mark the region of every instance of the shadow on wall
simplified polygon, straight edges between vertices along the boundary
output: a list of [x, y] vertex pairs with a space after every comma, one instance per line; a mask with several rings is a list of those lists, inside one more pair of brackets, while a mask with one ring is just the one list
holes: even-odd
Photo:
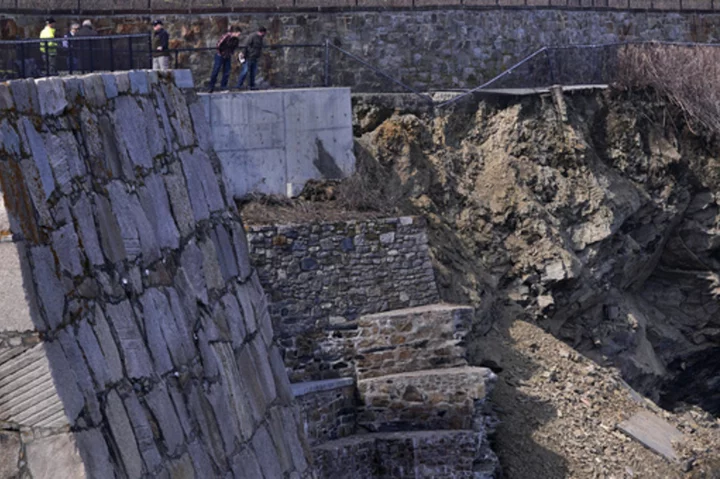
[[334, 158], [324, 146], [323, 141], [317, 137], [316, 143], [318, 154], [317, 159], [313, 161], [313, 164], [320, 173], [322, 178], [330, 180], [335, 179], [341, 179], [346, 176], [342, 169], [337, 164]]

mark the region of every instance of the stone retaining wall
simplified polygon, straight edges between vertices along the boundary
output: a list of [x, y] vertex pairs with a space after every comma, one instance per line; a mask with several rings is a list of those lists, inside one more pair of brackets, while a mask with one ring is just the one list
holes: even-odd
[[478, 459], [478, 452], [486, 447], [484, 435], [470, 431], [420, 431], [414, 432], [378, 433], [352, 437], [315, 448], [316, 456], [316, 465], [320, 477], [327, 478], [340, 477], [350, 479], [371, 479], [377, 477], [425, 479], [438, 478], [456, 478], [493, 479], [494, 473], [485, 474], [481, 471], [475, 471], [474, 464]]
[[439, 369], [390, 375], [358, 381], [358, 388], [362, 404], [358, 418], [359, 425], [371, 431], [423, 430], [424, 429], [474, 429], [476, 418], [481, 416], [485, 412], [482, 406], [496, 379], [493, 373], [486, 368], [462, 367], [463, 368]]
[[13, 260], [3, 264], [0, 327], [0, 477], [62, 477], [281, 477], [309, 474], [309, 456], [268, 313], [265, 295], [249, 260], [245, 232], [231, 200], [227, 201], [219, 163], [209, 143], [206, 120], [187, 71], [164, 74], [139, 72], [19, 81], [0, 85], [0, 134], [2, 149], [0, 176], [9, 226], [0, 227], [7, 242], [1, 244], [2, 256]]
[[[537, 7], [471, 9], [469, 0], [459, 9], [456, 1], [442, 1], [443, 8], [402, 8], [391, 13], [377, 9], [347, 9], [340, 11], [273, 12], [271, 6], [259, 13], [220, 13], [204, 15], [164, 15], [173, 48], [213, 47], [230, 24], [238, 24], [248, 33], [261, 24], [268, 27], [268, 44], [321, 44], [327, 39], [415, 88], [471, 88], [483, 83], [543, 46], [554, 45], [607, 43], [631, 40], [652, 40], [714, 42], [720, 41], [720, 14], [708, 11], [701, 14], [617, 10], [632, 6], [643, 9], [662, 9], [680, 4], [678, 0], [502, 0], [502, 4], [524, 5], [526, 1]], [[266, 85], [279, 87], [291, 85], [323, 85], [325, 50], [321, 48], [267, 50], [260, 64], [260, 73]], [[332, 52], [330, 73], [333, 87], [352, 87], [354, 91], [400, 91], [396, 85], [383, 80], [359, 63]], [[100, 14], [93, 19], [102, 34], [150, 32], [148, 15], [117, 15]], [[37, 38], [43, 23], [43, 16], [13, 15], [0, 21], [0, 35], [5, 39], [20, 37]], [[182, 52], [178, 56], [180, 67], [192, 69], [198, 86], [209, 78], [214, 56], [212, 51], [195, 53]], [[691, 10], [706, 7], [720, 8], [720, 2], [708, 0], [683, 0], [682, 6]], [[76, 16], [59, 17], [59, 31], [63, 34]], [[235, 62], [231, 81], [236, 82], [239, 64]], [[573, 58], [583, 63], [589, 56], [582, 54]], [[37, 7], [46, 5], [45, 0], [36, 0]], [[561, 6], [557, 8], [542, 7], [549, 4]], [[408, 2], [392, 3], [402, 7]], [[489, 0], [488, 5], [496, 5], [495, 0]]]
[[474, 315], [474, 308], [440, 304], [400, 311], [391, 311], [361, 317], [354, 345], [357, 379], [363, 379], [399, 373], [463, 366], [467, 364], [464, 339], [471, 329]]
[[476, 8], [508, 7], [512, 8], [533, 7], [543, 7], [589, 9], [631, 9], [665, 11], [669, 10], [686, 11], [706, 11], [719, 10], [720, 6], [711, 0], [504, 0], [121, 0], [3, 0], [2, 7], [9, 11], [29, 11], [84, 13], [106, 13], [129, 12], [140, 14], [171, 12], [176, 13], [197, 13], [218, 11], [231, 12], [264, 11], [292, 11], [303, 10], [326, 11], [365, 9], [455, 8], [459, 7]]
[[357, 403], [355, 382], [351, 377], [337, 380], [332, 380], [293, 384], [292, 389], [304, 421], [306, 435], [311, 446], [349, 436], [356, 431]]
[[316, 380], [352, 375], [352, 367], [346, 355], [349, 350], [346, 343], [352, 339], [356, 320], [360, 315], [435, 303], [439, 301], [423, 220], [405, 217], [365, 222], [346, 222], [289, 226], [252, 226], [248, 234], [252, 262], [270, 299], [270, 312], [293, 382]]

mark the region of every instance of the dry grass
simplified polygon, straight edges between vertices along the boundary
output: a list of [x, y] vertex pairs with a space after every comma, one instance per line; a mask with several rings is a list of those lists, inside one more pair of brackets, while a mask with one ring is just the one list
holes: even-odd
[[392, 188], [388, 186], [391, 178], [380, 165], [368, 158], [364, 152], [358, 151], [357, 171], [349, 178], [342, 180], [310, 180], [297, 198], [291, 199], [280, 196], [255, 194], [247, 196], [238, 202], [242, 217], [247, 224], [254, 225], [276, 223], [307, 223], [332, 221], [363, 220], [394, 215], [398, 203], [397, 192], [392, 195]]
[[716, 134], [720, 134], [720, 47], [698, 45], [688, 46], [649, 43], [622, 46], [618, 52], [618, 83], [622, 86], [633, 89], [650, 89], [665, 96], [681, 110], [690, 124], [699, 124]]

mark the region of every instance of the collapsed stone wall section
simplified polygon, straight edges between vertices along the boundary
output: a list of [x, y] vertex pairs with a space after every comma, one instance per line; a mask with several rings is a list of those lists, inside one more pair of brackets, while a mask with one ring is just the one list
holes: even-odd
[[439, 302], [439, 293], [435, 281], [424, 220], [420, 218], [404, 217], [375, 220], [295, 225], [250, 226], [248, 232], [250, 254], [261, 282], [270, 295], [270, 313], [292, 382], [308, 381], [354, 376], [354, 368], [350, 354], [357, 331], [357, 320], [361, 315], [425, 305]]
[[[250, 265], [244, 227], [222, 184], [220, 165], [210, 145], [204, 112], [193, 90], [189, 71], [166, 73], [135, 71], [122, 73], [18, 81], [0, 85], [0, 178], [12, 237], [6, 233], [2, 251], [18, 262], [12, 277], [23, 284], [27, 305], [23, 322], [0, 317], [0, 373], [0, 469], [2, 477], [203, 477], [270, 478], [310, 476], [309, 453], [278, 348], [274, 342], [267, 302], [256, 271]], [[49, 404], [60, 404], [59, 415], [39, 420]], [[20, 382], [35, 370], [44, 371], [35, 383]], [[3, 305], [23, 298], [2, 298]]]

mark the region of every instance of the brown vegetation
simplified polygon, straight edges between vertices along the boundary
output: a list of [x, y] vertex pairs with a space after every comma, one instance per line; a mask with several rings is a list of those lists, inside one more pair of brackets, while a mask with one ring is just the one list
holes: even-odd
[[720, 47], [709, 45], [676, 45], [652, 43], [627, 45], [618, 50], [618, 82], [620, 86], [630, 89], [650, 89], [666, 97], [683, 112], [690, 125], [698, 124], [714, 133], [720, 133]]

